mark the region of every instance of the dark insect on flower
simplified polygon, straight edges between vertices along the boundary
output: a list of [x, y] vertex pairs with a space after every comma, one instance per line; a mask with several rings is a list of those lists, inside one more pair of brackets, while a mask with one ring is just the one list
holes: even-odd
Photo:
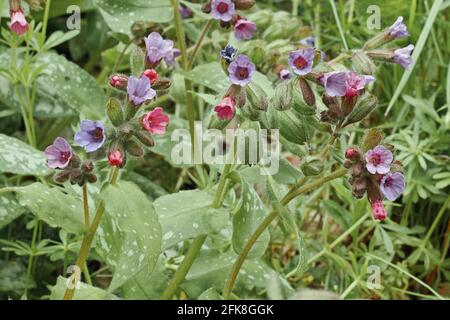
[[231, 62], [234, 60], [237, 54], [238, 50], [229, 44], [227, 44], [227, 45], [220, 53], [221, 57], [230, 63]]

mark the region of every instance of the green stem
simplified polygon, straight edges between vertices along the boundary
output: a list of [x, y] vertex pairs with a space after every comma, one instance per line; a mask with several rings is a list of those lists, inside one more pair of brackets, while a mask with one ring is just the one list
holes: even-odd
[[38, 226], [39, 221], [36, 217], [34, 228], [33, 226], [33, 231], [30, 255], [28, 261], [28, 265], [26, 279], [26, 283], [24, 292], [24, 296], [27, 296], [28, 291], [31, 280], [32, 273], [33, 267], [33, 262], [35, 251], [35, 247], [36, 243]]
[[199, 49], [200, 48], [205, 36], [206, 36], [207, 32], [211, 26], [213, 21], [211, 18], [206, 24], [203, 29], [194, 47], [192, 54], [188, 63], [188, 65], [187, 69], [190, 70], [195, 60], [196, 55]]
[[82, 194], [83, 202], [83, 207], [84, 221], [86, 228], [89, 228], [89, 223], [90, 225], [89, 218], [89, 211], [88, 196], [87, 183], [85, 183], [82, 188], [82, 190], [83, 196]]
[[[88, 257], [93, 240], [99, 225], [102, 217], [105, 211], [105, 204], [104, 200], [100, 200], [99, 204], [92, 223], [89, 228], [82, 242], [81, 248], [76, 261], [76, 265], [79, 270], [84, 270], [83, 269]], [[109, 184], [113, 185], [116, 183], [118, 175], [118, 168], [114, 167], [111, 172]], [[71, 300], [74, 295], [76, 286], [74, 284], [73, 288], [68, 288], [65, 293], [64, 300]], [[78, 281], [78, 279], [75, 280]]]
[[[235, 282], [241, 268], [248, 254], [259, 237], [279, 214], [276, 210], [272, 210], [266, 217], [257, 228], [247, 242], [241, 253], [240, 253], [233, 266], [223, 291], [223, 296], [225, 300], [229, 299], [231, 293]], [[285, 206], [296, 197], [300, 195], [311, 191], [330, 181], [343, 176], [347, 173], [347, 169], [339, 169], [333, 173], [308, 184], [302, 186], [291, 192], [288, 192], [284, 198], [280, 201], [281, 205]]]
[[[182, 20], [178, 9], [179, 5], [179, 0], [171, 0], [174, 13], [174, 19], [176, 34], [177, 35], [182, 65], [184, 70], [187, 71], [189, 70], [189, 63], [187, 55], [186, 45], [185, 34], [182, 24]], [[190, 80], [185, 77], [184, 81], [185, 83], [185, 91], [186, 101], [187, 115], [189, 124], [189, 128], [191, 139], [192, 148], [191, 149], [193, 158], [195, 158], [196, 150], [195, 127], [195, 117], [194, 102], [192, 94], [192, 84]]]
[[[185, 278], [195, 259], [199, 253], [203, 244], [206, 240], [206, 235], [201, 235], [196, 238], [193, 241], [181, 264], [177, 269], [174, 275], [170, 281], [167, 287], [161, 296], [161, 300], [167, 300], [172, 298], [176, 291], [179, 285]], [[227, 179], [226, 177], [231, 170], [232, 164], [227, 163], [224, 167], [223, 172], [220, 178], [219, 183], [215, 195], [212, 206], [214, 208], [219, 208], [222, 204], [222, 194], [225, 188]]]
[[45, 40], [48, 23], [49, 17], [49, 13], [51, 4], [51, 0], [46, 0], [45, 7], [43, 22], [43, 24], [41, 36], [41, 46], [43, 45]]

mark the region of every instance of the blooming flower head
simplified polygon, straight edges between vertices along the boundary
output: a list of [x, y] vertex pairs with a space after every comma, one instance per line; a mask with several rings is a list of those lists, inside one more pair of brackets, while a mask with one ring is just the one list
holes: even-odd
[[108, 153], [108, 162], [110, 166], [121, 167], [123, 166], [124, 162], [123, 155], [121, 151], [117, 149], [109, 152]]
[[285, 69], [281, 69], [279, 73], [279, 78], [282, 80], [287, 80], [291, 78], [291, 72], [289, 70]]
[[375, 80], [375, 78], [371, 76], [359, 75], [357, 73], [353, 72], [349, 72], [347, 75], [346, 84], [346, 91], [345, 96], [348, 97], [353, 97], [357, 95], [367, 84]]
[[389, 27], [388, 32], [388, 33], [391, 38], [396, 39], [406, 37], [409, 35], [406, 25], [403, 22], [403, 17], [401, 16], [399, 16], [396, 21], [393, 25]]
[[239, 19], [236, 23], [234, 27], [234, 33], [236, 38], [240, 40], [250, 40], [253, 36], [253, 34], [256, 30], [256, 25], [255, 23], [245, 19]]
[[376, 200], [371, 203], [372, 211], [372, 212], [374, 219], [381, 221], [385, 220], [387, 216], [387, 212], [382, 201], [380, 200]]
[[11, 20], [10, 25], [10, 29], [14, 32], [19, 35], [23, 35], [24, 33], [28, 31], [29, 26], [24, 14], [23, 10], [19, 7], [18, 9], [10, 11], [10, 18]]
[[131, 75], [128, 80], [127, 89], [128, 96], [130, 101], [132, 101], [134, 105], [139, 106], [147, 101], [152, 99], [156, 96], [156, 92], [151, 88], [151, 83], [149, 78], [145, 76], [138, 78]]
[[252, 76], [256, 69], [254, 64], [250, 60], [247, 56], [243, 55], [239, 55], [233, 62], [231, 62], [228, 68], [229, 76], [230, 81], [234, 84], [238, 85], [243, 86], [247, 85], [251, 80]]
[[390, 167], [393, 160], [393, 156], [392, 152], [382, 145], [377, 145], [374, 149], [367, 151], [365, 155], [366, 165], [367, 170], [372, 174], [386, 174], [390, 171]]
[[149, 61], [152, 66], [156, 66], [163, 58], [170, 59], [174, 56], [173, 49], [173, 40], [164, 40], [158, 32], [152, 32], [149, 36], [144, 39], [146, 46], [147, 52], [147, 56]]
[[230, 21], [235, 13], [235, 4], [230, 0], [212, 0], [211, 5], [211, 14], [214, 19], [219, 20], [226, 22]]
[[225, 48], [221, 50], [220, 54], [222, 58], [229, 62], [232, 62], [235, 58], [238, 50], [229, 44], [227, 44]]
[[304, 49], [293, 51], [289, 54], [288, 61], [289, 64], [292, 68], [295, 73], [300, 76], [308, 74], [312, 71], [313, 62], [316, 52], [312, 47]]
[[304, 38], [299, 41], [299, 44], [306, 46], [314, 47], [315, 45], [315, 38], [314, 36], [310, 36], [305, 38]]
[[332, 97], [341, 96], [353, 97], [357, 95], [367, 84], [375, 80], [375, 78], [371, 76], [359, 75], [354, 72], [340, 71], [325, 73], [320, 80], [322, 84], [325, 88], [327, 95]]
[[164, 134], [166, 130], [166, 126], [168, 125], [169, 121], [169, 117], [165, 114], [164, 113], [162, 108], [160, 107], [156, 107], [155, 109], [149, 112], [142, 118], [141, 123], [143, 128], [147, 131], [151, 133], [160, 135]]
[[69, 144], [65, 139], [61, 137], [57, 137], [54, 141], [52, 145], [49, 146], [45, 149], [44, 153], [47, 159], [47, 164], [49, 168], [58, 168], [63, 169], [67, 167], [71, 160], [73, 156], [72, 148]]
[[112, 75], [110, 78], [110, 85], [115, 88], [119, 89], [123, 89], [126, 88], [128, 79], [128, 77], [124, 75], [116, 74], [117, 75]]
[[230, 97], [225, 97], [214, 109], [219, 119], [224, 120], [230, 120], [234, 117], [235, 109], [235, 100]]
[[388, 172], [381, 180], [380, 189], [385, 196], [388, 200], [393, 201], [397, 199], [403, 192], [405, 188], [405, 180], [403, 174], [399, 172], [392, 173]]
[[75, 135], [74, 139], [75, 143], [84, 148], [86, 152], [93, 152], [97, 150], [102, 147], [106, 139], [105, 129], [103, 124], [99, 121], [83, 120], [80, 124], [80, 130]]
[[407, 46], [408, 47], [398, 49], [394, 51], [394, 55], [393, 60], [395, 63], [400, 64], [403, 68], [408, 69], [411, 65], [413, 61], [411, 56], [412, 52], [414, 49], [414, 45], [411, 44]]
[[167, 65], [172, 66], [176, 65], [175, 64], [175, 57], [176, 59], [179, 55], [180, 57], [180, 50], [176, 48], [173, 48], [169, 54], [168, 54], [163, 58]]

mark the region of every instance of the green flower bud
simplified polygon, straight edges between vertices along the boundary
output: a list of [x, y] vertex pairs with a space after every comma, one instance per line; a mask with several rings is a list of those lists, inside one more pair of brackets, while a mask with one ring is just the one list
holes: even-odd
[[253, 83], [250, 83], [246, 88], [246, 96], [248, 104], [255, 110], [262, 111], [267, 111], [268, 105], [268, 99], [266, 94], [262, 88], [257, 85]]
[[346, 118], [343, 124], [343, 127], [347, 126], [347, 125], [361, 121], [375, 109], [377, 105], [377, 99], [374, 95], [366, 94], [359, 98], [357, 103], [353, 109], [350, 113]]
[[152, 86], [153, 89], [156, 90], [165, 90], [169, 89], [172, 83], [171, 83], [170, 79], [166, 78], [159, 78]]
[[277, 85], [275, 89], [275, 93], [272, 99], [272, 105], [278, 110], [283, 111], [287, 110], [291, 108], [293, 98], [292, 95], [293, 88], [292, 87], [292, 82], [288, 81], [282, 81]]
[[135, 132], [135, 135], [138, 140], [146, 146], [149, 147], [153, 147], [155, 143], [154, 144], [154, 140], [149, 132], [142, 130]]
[[107, 113], [108, 117], [113, 125], [116, 127], [122, 124], [123, 122], [123, 113], [121, 105], [119, 101], [115, 98], [110, 98], [107, 104]]
[[320, 174], [323, 170], [324, 166], [323, 162], [319, 159], [313, 158], [308, 158], [302, 163], [301, 168], [302, 171], [305, 176], [314, 176]]
[[144, 155], [144, 151], [143, 149], [135, 140], [131, 139], [129, 140], [127, 140], [124, 144], [125, 146], [125, 150], [131, 155], [135, 157], [141, 157]]
[[353, 68], [357, 73], [362, 74], [371, 75], [375, 74], [376, 70], [376, 66], [373, 61], [364, 51], [360, 50], [354, 50], [352, 56], [352, 60]]

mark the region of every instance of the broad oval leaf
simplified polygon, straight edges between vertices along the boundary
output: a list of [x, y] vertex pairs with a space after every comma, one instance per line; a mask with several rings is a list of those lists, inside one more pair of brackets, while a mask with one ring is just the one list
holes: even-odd
[[46, 159], [43, 153], [18, 139], [0, 133], [0, 172], [6, 172], [23, 175], [29, 175], [44, 176], [51, 173], [46, 164]]

